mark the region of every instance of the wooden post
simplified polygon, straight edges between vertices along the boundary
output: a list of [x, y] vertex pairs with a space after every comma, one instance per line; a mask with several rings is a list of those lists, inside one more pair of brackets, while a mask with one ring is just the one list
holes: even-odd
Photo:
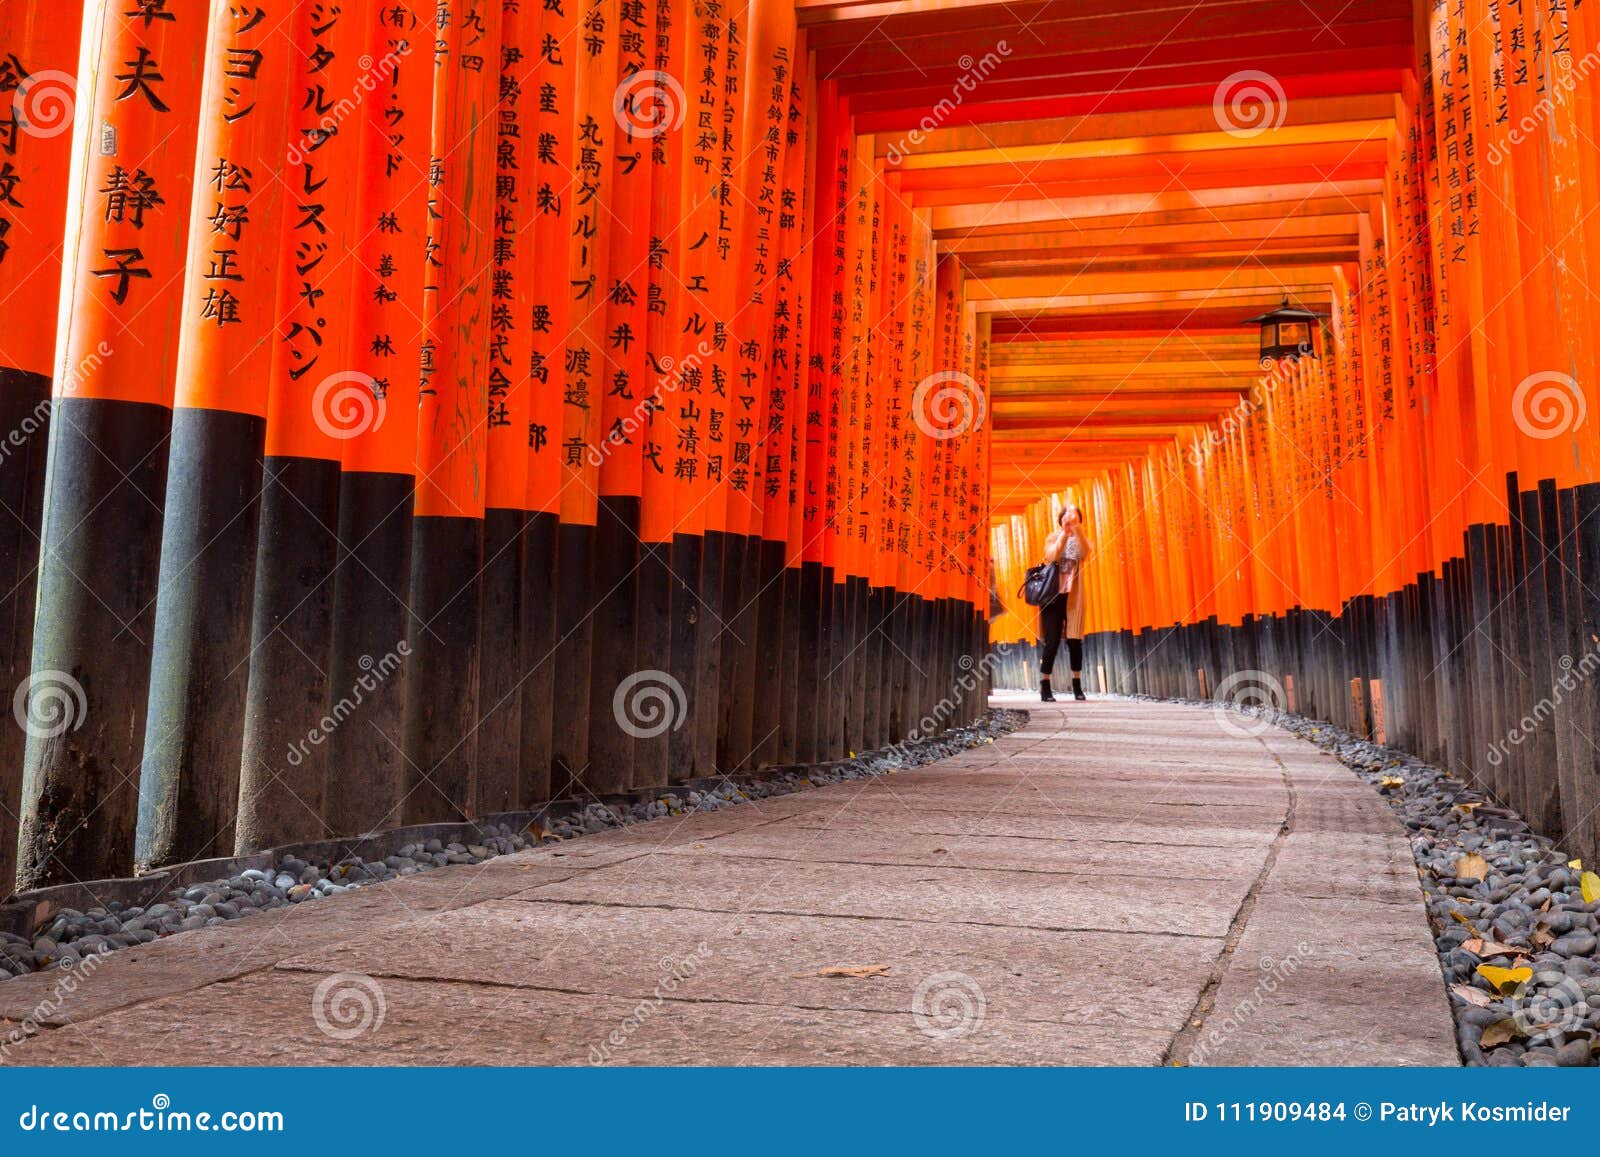
[[149, 674], [177, 343], [173, 341], [181, 306], [206, 27], [198, 9], [153, 20], [119, 0], [99, 0], [86, 8], [71, 178], [62, 284], [62, 355], [55, 367], [49, 460], [44, 504], [19, 841], [18, 888], [124, 875], [132, 871]]
[[459, 0], [435, 41], [429, 221], [423, 304], [425, 333], [418, 419], [417, 482], [412, 548], [411, 605], [416, 618], [406, 695], [404, 744], [408, 769], [402, 814], [405, 823], [457, 820], [472, 814], [480, 696], [479, 671], [488, 394], [491, 373], [490, 338], [498, 80], [502, 7], [496, 0]]
[[[0, 139], [0, 165], [15, 179], [0, 202], [0, 300], [4, 300], [6, 324], [0, 338], [0, 425], [9, 435], [0, 463], [0, 507], [10, 514], [0, 521], [0, 575], [6, 576], [0, 596], [0, 677], [6, 690], [24, 684], [30, 669], [38, 544], [51, 405], [51, 384], [62, 262], [83, 5], [62, 7], [47, 0], [21, 0], [0, 9], [0, 43], [16, 63], [0, 83], [0, 125], [9, 126]], [[0, 899], [11, 892], [16, 873], [17, 829], [27, 731], [21, 727], [0, 727]]]

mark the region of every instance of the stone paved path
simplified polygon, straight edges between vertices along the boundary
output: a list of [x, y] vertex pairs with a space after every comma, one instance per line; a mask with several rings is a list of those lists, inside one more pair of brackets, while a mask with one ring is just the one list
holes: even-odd
[[[1026, 729], [933, 767], [608, 833], [379, 886], [115, 954], [44, 1019], [50, 1026], [8, 1056], [22, 1064], [648, 1063], [653, 1064], [1457, 1064], [1451, 1022], [1405, 837], [1382, 800], [1330, 757], [1276, 729], [1241, 736], [1204, 709], [1113, 700], [1046, 706], [1007, 694], [996, 701], [1034, 712]], [[0, 983], [0, 1016], [20, 1021], [53, 994], [49, 974]], [[820, 970], [876, 966], [883, 975], [822, 977]]]

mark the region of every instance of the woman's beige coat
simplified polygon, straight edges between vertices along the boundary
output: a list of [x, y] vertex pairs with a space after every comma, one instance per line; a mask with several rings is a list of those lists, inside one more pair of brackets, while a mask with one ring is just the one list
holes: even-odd
[[1080, 534], [1073, 536], [1073, 549], [1068, 550], [1068, 536], [1065, 529], [1059, 529], [1046, 539], [1044, 562], [1060, 562], [1061, 590], [1067, 601], [1063, 634], [1064, 638], [1083, 638], [1085, 595], [1079, 571], [1089, 552], [1087, 540]]

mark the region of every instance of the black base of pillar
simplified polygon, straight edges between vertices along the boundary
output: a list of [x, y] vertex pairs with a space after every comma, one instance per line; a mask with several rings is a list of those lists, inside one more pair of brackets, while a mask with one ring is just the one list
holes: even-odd
[[403, 824], [455, 822], [468, 818], [473, 801], [479, 690], [479, 659], [483, 520], [456, 516], [417, 516], [412, 525], [411, 601], [413, 617], [405, 699], [405, 754], [407, 763], [401, 811]]
[[594, 628], [592, 613], [595, 604], [594, 569], [595, 527], [561, 522], [558, 532], [557, 603], [558, 642], [556, 649], [556, 680], [553, 693], [552, 792], [554, 799], [590, 795], [589, 736]]
[[525, 511], [495, 508], [485, 511], [483, 541], [482, 605], [480, 619], [477, 749], [473, 815], [485, 815], [518, 810], [523, 806], [520, 746], [522, 721], [521, 692], [523, 626], [521, 621]]
[[244, 855], [265, 848], [333, 835], [325, 822], [324, 799], [329, 736], [354, 709], [352, 688], [331, 688], [328, 673], [331, 661], [333, 574], [338, 558], [339, 463], [333, 461], [285, 456], [264, 459], [248, 682], [245, 706], [235, 853]]
[[756, 544], [757, 619], [756, 644], [752, 666], [751, 767], [761, 768], [783, 764], [783, 734], [785, 697], [794, 679], [794, 667], [785, 665], [788, 637], [785, 620], [797, 610], [796, 605], [785, 601], [789, 593], [786, 582], [787, 573], [784, 563], [787, 543], [758, 538], [753, 540]]
[[697, 777], [698, 733], [693, 721], [698, 708], [697, 694], [701, 683], [699, 639], [702, 623], [709, 617], [701, 600], [700, 585], [704, 544], [702, 536], [679, 534], [674, 536], [670, 549], [671, 577], [670, 665], [668, 671], [672, 681], [683, 693], [688, 718], [669, 733], [668, 779], [671, 784], [681, 784]]
[[[638, 598], [635, 660], [639, 670], [657, 673], [655, 682], [663, 683], [671, 678], [673, 609], [672, 542], [640, 544], [637, 576]], [[669, 781], [671, 738], [674, 729], [686, 726], [687, 707], [683, 714], [671, 720], [665, 729], [648, 728], [634, 739], [632, 788], [666, 787]]]
[[230, 854], [234, 851], [251, 642], [265, 420], [259, 416], [181, 407], [173, 413], [160, 576], [141, 780], [137, 863], [152, 866]]
[[[0, 366], [0, 427], [12, 433], [7, 443], [0, 446], [0, 670], [6, 688], [17, 688], [26, 678], [30, 669], [39, 536], [49, 429], [51, 383], [48, 376]], [[27, 735], [19, 726], [0, 726], [0, 900], [11, 893], [16, 873], [17, 825], [22, 789], [22, 771]]]
[[718, 765], [725, 773], [751, 767], [759, 619], [760, 538], [731, 534], [726, 536], [727, 552], [724, 562], [721, 699], [718, 740]]
[[325, 804], [328, 825], [336, 836], [356, 835], [399, 825], [405, 770], [403, 754], [405, 698], [412, 624], [409, 608], [414, 483], [411, 474], [355, 472], [341, 474], [339, 519], [340, 559], [334, 582], [334, 612], [330, 680], [333, 688], [362, 687], [360, 719], [337, 729], [330, 739]]
[[57, 400], [51, 413], [50, 468], [44, 501], [28, 707], [31, 733], [25, 748], [16, 890], [127, 875], [133, 867], [138, 800], [137, 780], [142, 751], [160, 553], [170, 411], [162, 406], [68, 396]]
[[524, 633], [521, 697], [520, 759], [523, 798], [527, 806], [535, 806], [550, 799], [553, 743], [554, 690], [556, 674], [556, 652], [559, 636], [557, 614], [557, 568], [559, 517], [551, 511], [528, 514], [524, 531], [522, 608]]
[[722, 691], [722, 662], [723, 632], [728, 624], [724, 588], [729, 536], [724, 532], [708, 530], [702, 537], [699, 625], [696, 641], [697, 660], [695, 686], [686, 688], [690, 714], [686, 728], [692, 729], [694, 737], [695, 776], [712, 776], [721, 770], [717, 761]]
[[[672, 711], [659, 718], [652, 712], [641, 718], [631, 712], [627, 681], [638, 674], [636, 631], [639, 593], [638, 561], [640, 500], [636, 497], [612, 496], [599, 499], [594, 549], [594, 596], [589, 728], [588, 789], [598, 796], [628, 791], [632, 784], [635, 734], [651, 734], [659, 727], [671, 727]], [[631, 687], [658, 686], [659, 678], [643, 674]]]

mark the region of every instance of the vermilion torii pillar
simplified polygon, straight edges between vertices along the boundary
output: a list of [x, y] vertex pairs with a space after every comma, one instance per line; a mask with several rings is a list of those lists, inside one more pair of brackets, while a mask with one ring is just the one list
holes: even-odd
[[407, 684], [405, 736], [407, 775], [402, 814], [407, 823], [460, 819], [472, 813], [477, 740], [488, 392], [491, 378], [490, 339], [496, 121], [502, 14], [499, 0], [441, 0], [436, 19], [430, 218], [424, 292], [425, 345], [418, 417], [417, 486], [412, 550], [411, 603], [416, 618]]
[[233, 853], [256, 560], [261, 464], [273, 350], [278, 331], [277, 287], [285, 193], [281, 183], [294, 56], [279, 34], [292, 14], [290, 0], [260, 0], [255, 6], [220, 10], [207, 40], [196, 185], [188, 222], [188, 258], [177, 339], [178, 359], [149, 703], [141, 779], [138, 861], [147, 866]]
[[373, 61], [372, 85], [361, 113], [363, 173], [356, 214], [353, 369], [338, 430], [343, 440], [339, 503], [340, 563], [334, 582], [334, 613], [330, 681], [340, 695], [361, 686], [359, 725], [338, 727], [330, 738], [325, 812], [330, 829], [345, 835], [397, 825], [404, 777], [403, 739], [405, 688], [414, 620], [408, 607], [419, 379], [423, 339], [423, 283], [427, 244], [433, 84], [432, 31], [433, 4], [428, 0], [390, 0], [370, 7], [366, 56]]
[[675, 587], [686, 595], [681, 607], [674, 602], [670, 672], [688, 704], [689, 719], [672, 733], [669, 756], [672, 782], [710, 775], [715, 769], [721, 643], [718, 632], [721, 609], [723, 511], [715, 509], [708, 480], [713, 395], [725, 378], [726, 361], [718, 343], [723, 337], [716, 305], [716, 276], [722, 269], [715, 242], [721, 181], [722, 92], [726, 82], [727, 7], [719, 2], [697, 3], [685, 15], [686, 122], [683, 130], [684, 154], [680, 170], [679, 229], [668, 260], [679, 289], [674, 357], [676, 385], [669, 403], [674, 437], [670, 467], [677, 480], [672, 565]]
[[618, 0], [577, 0], [578, 29], [569, 43], [566, 66], [572, 81], [567, 257], [564, 273], [569, 309], [564, 349], [561, 524], [558, 551], [558, 642], [553, 743], [553, 795], [587, 797], [614, 789], [615, 765], [599, 766], [590, 757], [590, 729], [609, 708], [592, 700], [597, 617], [603, 594], [595, 569], [600, 471], [595, 451], [601, 441], [606, 374], [605, 329], [613, 207], [612, 135], [620, 130], [613, 109], [616, 82]]
[[657, 20], [653, 4], [640, 0], [620, 0], [616, 12], [618, 31], [610, 114], [611, 173], [607, 194], [614, 210], [608, 222], [600, 385], [595, 402], [599, 419], [592, 452], [598, 460], [594, 574], [597, 598], [594, 614], [596, 638], [591, 666], [589, 750], [591, 787], [600, 792], [619, 792], [638, 785], [637, 752], [642, 738], [648, 752], [655, 728], [638, 726], [625, 697], [629, 679], [659, 663], [639, 664], [638, 628], [641, 588], [642, 439], [633, 427], [648, 386], [646, 352], [651, 244], [652, 146], [648, 116], [643, 122], [624, 100], [651, 79], [647, 66]]
[[480, 719], [477, 725], [477, 768], [474, 814], [491, 814], [519, 809], [524, 801], [521, 756], [524, 630], [522, 625], [529, 458], [527, 439], [532, 397], [530, 379], [532, 283], [536, 275], [533, 216], [536, 211], [532, 175], [537, 138], [534, 128], [538, 96], [536, 73], [538, 12], [517, 0], [502, 0], [502, 35], [497, 59], [499, 107], [496, 117], [495, 206], [488, 344], [490, 361], [486, 418], [486, 507], [484, 519], [483, 602], [480, 629]]
[[524, 788], [530, 801], [547, 799], [567, 782], [557, 767], [557, 718], [571, 706], [566, 683], [575, 677], [565, 660], [569, 622], [563, 617], [561, 589], [574, 575], [563, 514], [563, 495], [568, 453], [564, 431], [567, 388], [567, 341], [572, 314], [566, 264], [574, 207], [579, 194], [572, 167], [576, 109], [574, 100], [579, 44], [579, 6], [565, 3], [540, 7], [536, 71], [539, 95], [530, 121], [538, 143], [530, 166], [534, 207], [532, 243], [537, 271], [531, 279], [529, 378], [533, 389], [528, 432], [530, 508], [536, 512], [524, 554], [527, 625], [521, 759]]
[[127, 874], [133, 862], [140, 758], [144, 730], [172, 399], [190, 203], [206, 26], [199, 10], [152, 12], [115, 0], [100, 0], [86, 11], [72, 173], [67, 213], [60, 341], [43, 518], [31, 701], [44, 705], [44, 715], [31, 709], [22, 801], [18, 883], [21, 888]]
[[323, 803], [330, 765], [320, 723], [331, 702], [351, 694], [349, 685], [333, 691], [329, 676], [345, 405], [366, 400], [353, 363], [354, 320], [348, 309], [357, 268], [349, 256], [357, 244], [356, 197], [363, 169], [361, 122], [340, 94], [353, 93], [375, 62], [364, 63], [370, 0], [313, 0], [295, 5], [292, 17], [295, 61], [278, 266], [277, 327], [273, 334], [236, 844], [239, 853], [336, 834], [326, 825]]
[[[40, 511], [42, 506], [58, 302], [55, 293], [38, 291], [38, 286], [56, 287], [60, 280], [82, 11], [79, 5], [63, 11], [47, 0], [8, 3], [0, 13], [0, 307], [7, 321], [0, 339], [0, 425], [9, 433], [0, 462], [0, 668], [7, 690], [26, 680], [30, 664]], [[0, 724], [0, 898], [10, 893], [15, 876], [17, 820], [27, 731], [21, 725]]]
[[[644, 163], [649, 165], [649, 269], [632, 283], [635, 291], [644, 284], [645, 318], [640, 334], [644, 355], [630, 427], [639, 457], [639, 529], [635, 655], [639, 670], [671, 690], [672, 646], [673, 616], [692, 595], [672, 569], [676, 481], [671, 468], [675, 439], [677, 329], [681, 322], [681, 291], [671, 257], [681, 242], [681, 183], [678, 178], [684, 155], [686, 108], [685, 74], [686, 20], [693, 6], [682, 0], [654, 0], [655, 33], [646, 72], [620, 91], [619, 108], [647, 138]], [[671, 736], [687, 722], [687, 698], [674, 701], [674, 714], [640, 729], [634, 740], [634, 786], [665, 786], [669, 777]]]

